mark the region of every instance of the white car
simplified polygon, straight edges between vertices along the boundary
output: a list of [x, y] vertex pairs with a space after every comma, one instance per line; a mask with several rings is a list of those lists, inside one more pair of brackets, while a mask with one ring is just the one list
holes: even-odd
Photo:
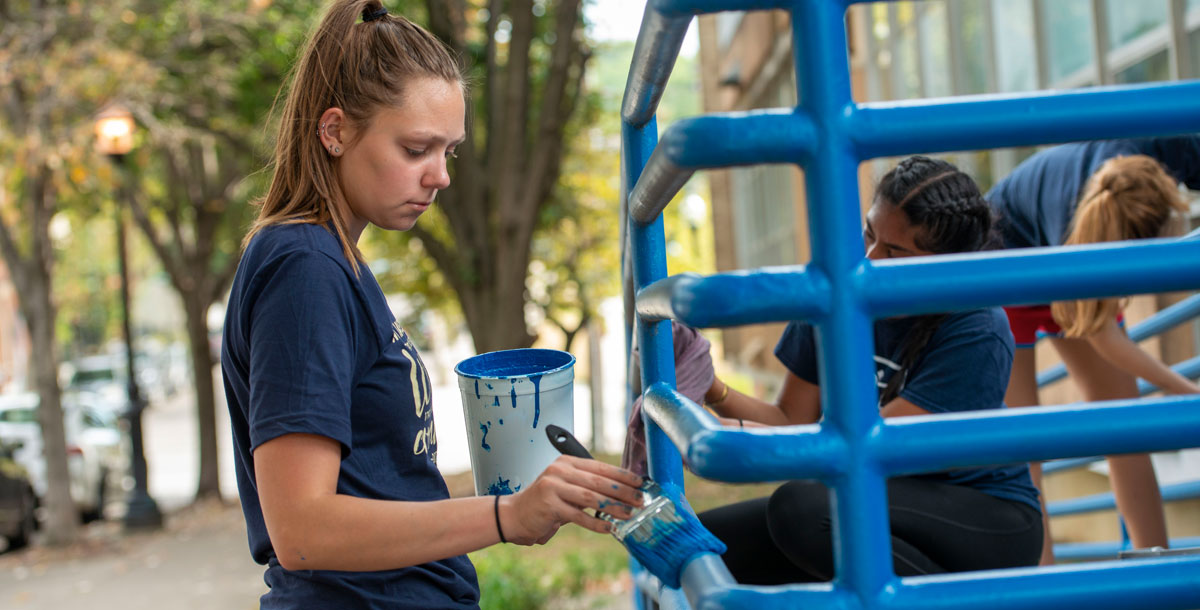
[[[122, 489], [129, 467], [129, 444], [116, 416], [103, 406], [103, 398], [84, 392], [80, 393], [64, 393], [62, 401], [67, 449], [71, 496], [85, 521], [101, 518], [107, 500], [112, 492]], [[43, 499], [48, 487], [41, 432], [36, 413], [41, 397], [32, 391], [18, 394], [0, 395], [0, 441], [20, 443], [20, 448], [14, 454], [14, 460], [27, 470], [35, 494]]]

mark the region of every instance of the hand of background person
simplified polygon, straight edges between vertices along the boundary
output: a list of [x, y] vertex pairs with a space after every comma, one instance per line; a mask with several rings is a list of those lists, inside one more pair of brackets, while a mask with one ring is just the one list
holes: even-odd
[[[672, 326], [673, 347], [676, 369], [676, 387], [680, 393], [698, 404], [703, 404], [705, 394], [714, 383], [714, 369], [710, 350], [712, 345], [698, 331], [674, 320]], [[641, 396], [635, 399], [627, 424], [626, 441], [622, 457], [622, 466], [640, 475], [647, 475], [645, 438], [644, 427], [641, 412]], [[636, 345], [633, 353], [635, 359], [639, 357]]]
[[584, 511], [588, 509], [599, 510], [618, 519], [631, 518], [631, 511], [642, 504], [641, 477], [629, 471], [598, 461], [560, 455], [532, 484], [514, 495], [501, 497], [501, 526], [508, 541], [520, 545], [545, 544], [565, 523], [575, 523], [587, 529], [601, 533], [609, 533], [609, 523]]

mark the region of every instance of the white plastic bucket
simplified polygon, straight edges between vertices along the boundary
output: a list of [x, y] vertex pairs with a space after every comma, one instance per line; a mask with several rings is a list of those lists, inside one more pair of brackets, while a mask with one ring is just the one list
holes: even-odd
[[458, 374], [476, 495], [501, 495], [515, 493], [532, 483], [559, 454], [546, 438], [545, 427], [551, 423], [573, 432], [573, 366], [576, 359], [568, 352], [545, 349], [516, 349], [486, 353], [461, 361], [454, 370]]

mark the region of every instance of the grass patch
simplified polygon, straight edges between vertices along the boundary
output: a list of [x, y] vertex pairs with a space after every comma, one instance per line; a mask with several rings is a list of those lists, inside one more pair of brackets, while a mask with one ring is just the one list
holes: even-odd
[[[468, 555], [477, 568], [481, 590], [481, 610], [518, 610], [544, 608], [595, 608], [612, 607], [612, 599], [629, 598], [628, 553], [615, 539], [568, 524], [546, 545], [529, 547], [510, 545], [495, 545]], [[685, 471], [685, 483], [688, 501], [697, 512], [727, 504], [768, 495], [776, 484], [734, 485], [703, 480]], [[446, 477], [452, 496], [468, 496], [474, 494], [471, 472]], [[619, 464], [619, 455], [603, 455], [598, 458], [612, 464]]]

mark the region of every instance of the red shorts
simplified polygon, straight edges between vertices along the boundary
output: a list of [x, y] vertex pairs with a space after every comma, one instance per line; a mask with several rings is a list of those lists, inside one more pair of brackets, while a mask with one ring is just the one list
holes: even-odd
[[[1049, 305], [1030, 305], [1026, 306], [1012, 306], [1004, 307], [1017, 348], [1032, 348], [1038, 339], [1043, 336], [1056, 337], [1061, 337], [1062, 329], [1054, 320]], [[1118, 312], [1117, 321], [1119, 325], [1123, 325], [1123, 315]]]

